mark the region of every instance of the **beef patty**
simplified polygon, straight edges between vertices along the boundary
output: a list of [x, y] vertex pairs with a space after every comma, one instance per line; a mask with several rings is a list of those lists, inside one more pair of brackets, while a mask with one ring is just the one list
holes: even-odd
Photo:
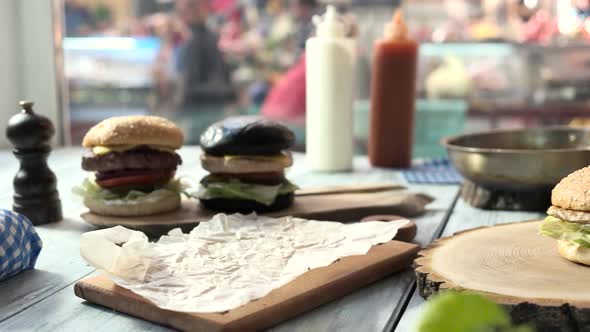
[[95, 155], [91, 152], [82, 157], [82, 168], [87, 171], [100, 172], [108, 172], [122, 170], [145, 169], [164, 169], [175, 170], [182, 162], [181, 158], [178, 154], [147, 149], [142, 149], [138, 150], [132, 150], [121, 152], [114, 152], [101, 155]]

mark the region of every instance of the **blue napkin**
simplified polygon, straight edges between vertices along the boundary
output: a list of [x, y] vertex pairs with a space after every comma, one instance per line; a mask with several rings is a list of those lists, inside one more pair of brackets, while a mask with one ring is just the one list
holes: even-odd
[[449, 161], [447, 158], [440, 158], [438, 159], [434, 159], [418, 161], [409, 170], [402, 171], [402, 175], [408, 183], [415, 184], [459, 184], [463, 182], [463, 178]]
[[42, 247], [42, 242], [37, 233], [32, 223], [25, 216], [9, 210], [0, 209], [0, 280], [6, 279], [19, 273], [25, 270], [33, 268], [35, 264]]

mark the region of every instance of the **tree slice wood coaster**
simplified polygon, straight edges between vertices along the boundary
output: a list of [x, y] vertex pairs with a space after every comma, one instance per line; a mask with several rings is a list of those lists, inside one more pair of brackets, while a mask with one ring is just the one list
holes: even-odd
[[499, 190], [487, 188], [476, 184], [466, 179], [462, 185], [461, 194], [462, 198], [469, 204], [477, 208], [493, 210], [528, 211], [546, 211], [551, 204], [551, 189], [536, 191], [523, 191], [523, 192]]
[[590, 268], [573, 263], [558, 255], [555, 240], [538, 235], [539, 221], [535, 221], [478, 228], [440, 239], [421, 251], [414, 264], [420, 296], [427, 298], [438, 291], [447, 289], [464, 290], [480, 293], [507, 307], [516, 323], [530, 322], [536, 326], [538, 332], [549, 331], [590, 331]]

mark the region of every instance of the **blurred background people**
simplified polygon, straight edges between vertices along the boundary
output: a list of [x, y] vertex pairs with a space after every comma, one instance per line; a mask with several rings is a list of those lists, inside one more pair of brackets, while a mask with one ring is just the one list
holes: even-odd
[[[317, 13], [317, 2], [312, 0], [292, 0], [292, 9], [294, 14], [297, 19], [296, 39], [300, 54], [297, 61], [275, 84], [270, 91], [262, 106], [261, 113], [263, 116], [303, 128], [305, 124], [306, 102], [306, 73], [305, 42], [315, 31], [312, 20], [313, 16]], [[340, 6], [338, 9], [345, 24], [347, 37], [355, 37], [358, 33], [358, 28], [354, 16], [350, 14], [345, 6]]]
[[305, 55], [303, 54], [295, 65], [289, 69], [285, 75], [275, 83], [265, 100], [261, 109], [261, 114], [268, 118], [289, 123], [293, 125], [303, 127], [305, 123], [306, 97], [306, 66]]
[[80, 3], [76, 0], [64, 0], [64, 12], [66, 36], [85, 36], [91, 34], [95, 26], [93, 15], [86, 5]]
[[306, 42], [315, 30], [312, 20], [313, 16], [317, 14], [318, 8], [318, 0], [290, 0], [290, 9], [295, 21], [294, 38], [295, 40], [297, 56], [300, 56], [304, 51]]
[[[336, 4], [352, 35], [356, 35], [359, 48], [356, 84], [355, 127], [360, 142], [366, 139], [369, 107], [371, 62], [374, 40], [383, 37], [383, 25], [390, 20], [395, 5], [403, 8], [413, 38], [421, 42], [417, 88], [417, 115], [453, 119], [435, 129], [453, 127], [456, 133], [469, 120], [469, 128], [494, 128], [506, 125], [518, 126], [531, 124], [521, 118], [540, 109], [549, 115], [534, 118], [543, 123], [565, 123], [569, 115], [586, 111], [590, 62], [590, 8], [588, 0], [452, 0], [430, 1], [396, 0], [389, 2], [376, 0], [64, 0], [66, 37], [64, 44], [65, 71], [68, 87], [70, 132], [75, 145], [89, 128], [107, 116], [152, 113], [167, 117], [176, 122], [187, 134], [187, 144], [196, 144], [202, 130], [214, 121], [229, 115], [255, 114], [283, 121], [294, 128], [299, 142], [304, 141], [305, 97], [305, 42], [315, 32], [312, 16], [323, 13], [325, 4]], [[449, 107], [451, 118], [429, 110]], [[549, 105], [556, 105], [569, 111], [548, 113]], [[503, 107], [501, 118], [492, 111]], [[429, 119], [417, 124], [438, 123]]]
[[179, 82], [179, 74], [177, 70], [177, 60], [179, 47], [185, 42], [188, 37], [188, 31], [176, 17], [168, 14], [160, 13], [149, 16], [148, 23], [151, 31], [160, 40], [160, 46], [152, 67], [153, 83], [152, 94], [150, 102], [150, 107], [151, 113], [157, 113], [162, 116], [168, 116], [177, 109], [177, 94]]
[[205, 104], [221, 104], [231, 101], [235, 96], [235, 91], [231, 83], [229, 69], [218, 47], [218, 38], [206, 25], [209, 13], [209, 6], [206, 0], [177, 0], [176, 7], [178, 15], [189, 30], [190, 35], [187, 41], [180, 47], [177, 70], [180, 74], [182, 88], [181, 107], [184, 110], [198, 111], [198, 106]]
[[188, 134], [188, 142], [197, 143], [200, 135], [209, 125], [223, 117], [226, 106], [235, 101], [236, 91], [230, 76], [230, 70], [218, 46], [218, 37], [208, 28], [207, 23], [209, 16], [209, 3], [205, 0], [176, 0], [176, 13], [187, 28], [189, 34], [188, 39], [179, 47], [176, 70], [178, 74], [178, 102], [176, 119]]

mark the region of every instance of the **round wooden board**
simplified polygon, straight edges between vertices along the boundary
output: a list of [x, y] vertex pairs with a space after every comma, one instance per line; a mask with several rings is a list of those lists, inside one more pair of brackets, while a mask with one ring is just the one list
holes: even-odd
[[479, 228], [459, 233], [454, 236], [441, 239], [419, 253], [419, 257], [414, 263], [420, 295], [426, 298], [440, 290], [449, 289], [466, 290], [480, 293], [507, 307], [516, 323], [533, 322], [538, 331], [590, 331], [590, 268], [567, 261], [557, 254], [556, 240], [538, 235], [540, 221], [534, 221]]

